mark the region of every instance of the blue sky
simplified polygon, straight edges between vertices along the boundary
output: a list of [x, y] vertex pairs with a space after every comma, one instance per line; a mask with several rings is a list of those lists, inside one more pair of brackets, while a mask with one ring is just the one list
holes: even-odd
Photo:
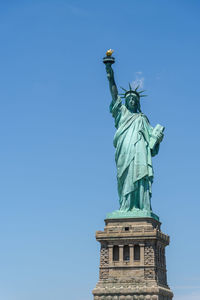
[[117, 85], [127, 88], [129, 83], [140, 79], [149, 96], [142, 100], [141, 107], [153, 126], [159, 123], [165, 126], [165, 136], [158, 156], [154, 158], [155, 181], [153, 187], [152, 207], [160, 217], [163, 231], [171, 236], [171, 243], [167, 250], [168, 282], [175, 294], [174, 300], [200, 300], [199, 254], [200, 250], [199, 231], [200, 222], [199, 217], [200, 206], [199, 187], [200, 154], [199, 119], [200, 103], [199, 99], [200, 39], [199, 1], [172, 1], [137, 0], [117, 1], [17, 0], [19, 1], [0, 1], [0, 96], [1, 100], [0, 119], [0, 240], [0, 298], [7, 300], [53, 300], [57, 299], [92, 300], [91, 291], [98, 280], [99, 246], [95, 240], [95, 230], [103, 230], [105, 214], [118, 208], [114, 154], [112, 142], [115, 129], [108, 107], [111, 99], [102, 58], [108, 48], [114, 48], [116, 61], [114, 67]]

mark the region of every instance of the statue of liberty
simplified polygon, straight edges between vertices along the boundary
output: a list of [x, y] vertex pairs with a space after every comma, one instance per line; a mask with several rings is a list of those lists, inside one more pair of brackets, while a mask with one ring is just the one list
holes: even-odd
[[[138, 91], [139, 86], [133, 89], [129, 83], [129, 90], [122, 88], [124, 92], [120, 98], [114, 78], [114, 73], [111, 65], [115, 62], [114, 57], [111, 56], [113, 51], [108, 49], [107, 55], [103, 60], [106, 66], [106, 70], [112, 99], [110, 106], [110, 111], [115, 121], [116, 132], [114, 138], [114, 146], [116, 149], [115, 158], [117, 169], [117, 177], [119, 200], [120, 207], [118, 211], [108, 214], [107, 218], [130, 217], [152, 217], [158, 220], [159, 218], [152, 212], [151, 203], [153, 176], [152, 157], [158, 154], [160, 142], [162, 142], [164, 127], [158, 124], [155, 128], [151, 126], [148, 119], [141, 111], [140, 100], [144, 91]], [[123, 97], [125, 99], [125, 103], [121, 102]]]

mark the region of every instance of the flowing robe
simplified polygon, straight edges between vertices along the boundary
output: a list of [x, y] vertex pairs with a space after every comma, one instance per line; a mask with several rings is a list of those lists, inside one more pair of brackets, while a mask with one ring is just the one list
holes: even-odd
[[149, 143], [151, 135], [153, 129], [145, 115], [141, 113], [133, 113], [128, 110], [125, 105], [122, 104], [120, 96], [116, 101], [111, 101], [110, 110], [115, 120], [115, 125], [117, 129], [114, 138], [114, 147], [116, 148], [115, 159], [117, 167], [118, 195], [119, 193], [120, 210], [125, 211], [130, 211], [135, 208], [138, 209], [144, 209], [151, 212], [151, 187], [153, 180], [152, 156], [156, 155], [159, 149], [159, 145], [158, 143], [154, 149], [150, 149]]

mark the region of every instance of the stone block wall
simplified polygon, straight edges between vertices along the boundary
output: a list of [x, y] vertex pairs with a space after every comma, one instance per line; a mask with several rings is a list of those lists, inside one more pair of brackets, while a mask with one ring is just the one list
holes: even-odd
[[108, 279], [109, 273], [109, 269], [107, 268], [109, 263], [109, 251], [108, 247], [106, 243], [102, 243], [101, 245], [100, 256], [100, 261], [99, 276], [100, 280], [107, 279]]
[[[172, 300], [173, 294], [167, 284], [165, 253], [165, 248], [169, 243], [169, 237], [160, 231], [160, 222], [147, 218], [141, 219], [110, 220], [106, 220], [105, 230], [96, 232], [96, 237], [101, 246], [100, 255], [99, 280], [93, 292], [94, 300]], [[116, 260], [116, 248], [119, 254]], [[134, 255], [139, 252], [139, 256]]]

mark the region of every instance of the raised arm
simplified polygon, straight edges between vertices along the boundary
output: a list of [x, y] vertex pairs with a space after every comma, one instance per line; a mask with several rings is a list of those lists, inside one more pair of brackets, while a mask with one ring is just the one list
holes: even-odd
[[106, 67], [107, 77], [109, 81], [109, 86], [113, 102], [115, 102], [117, 100], [118, 96], [118, 92], [114, 77], [114, 72], [112, 68], [111, 63], [106, 63]]
[[123, 105], [122, 104], [121, 98], [119, 97], [117, 87], [114, 78], [114, 73], [111, 65], [115, 62], [114, 56], [113, 58], [112, 55], [113, 51], [114, 50], [110, 49], [106, 52], [106, 57], [103, 58], [103, 62], [106, 66], [106, 70], [107, 76], [109, 83], [110, 90], [112, 98], [112, 100], [109, 107], [110, 109], [110, 111], [115, 120], [115, 125], [117, 129], [118, 127], [119, 121], [121, 117], [122, 109]]

